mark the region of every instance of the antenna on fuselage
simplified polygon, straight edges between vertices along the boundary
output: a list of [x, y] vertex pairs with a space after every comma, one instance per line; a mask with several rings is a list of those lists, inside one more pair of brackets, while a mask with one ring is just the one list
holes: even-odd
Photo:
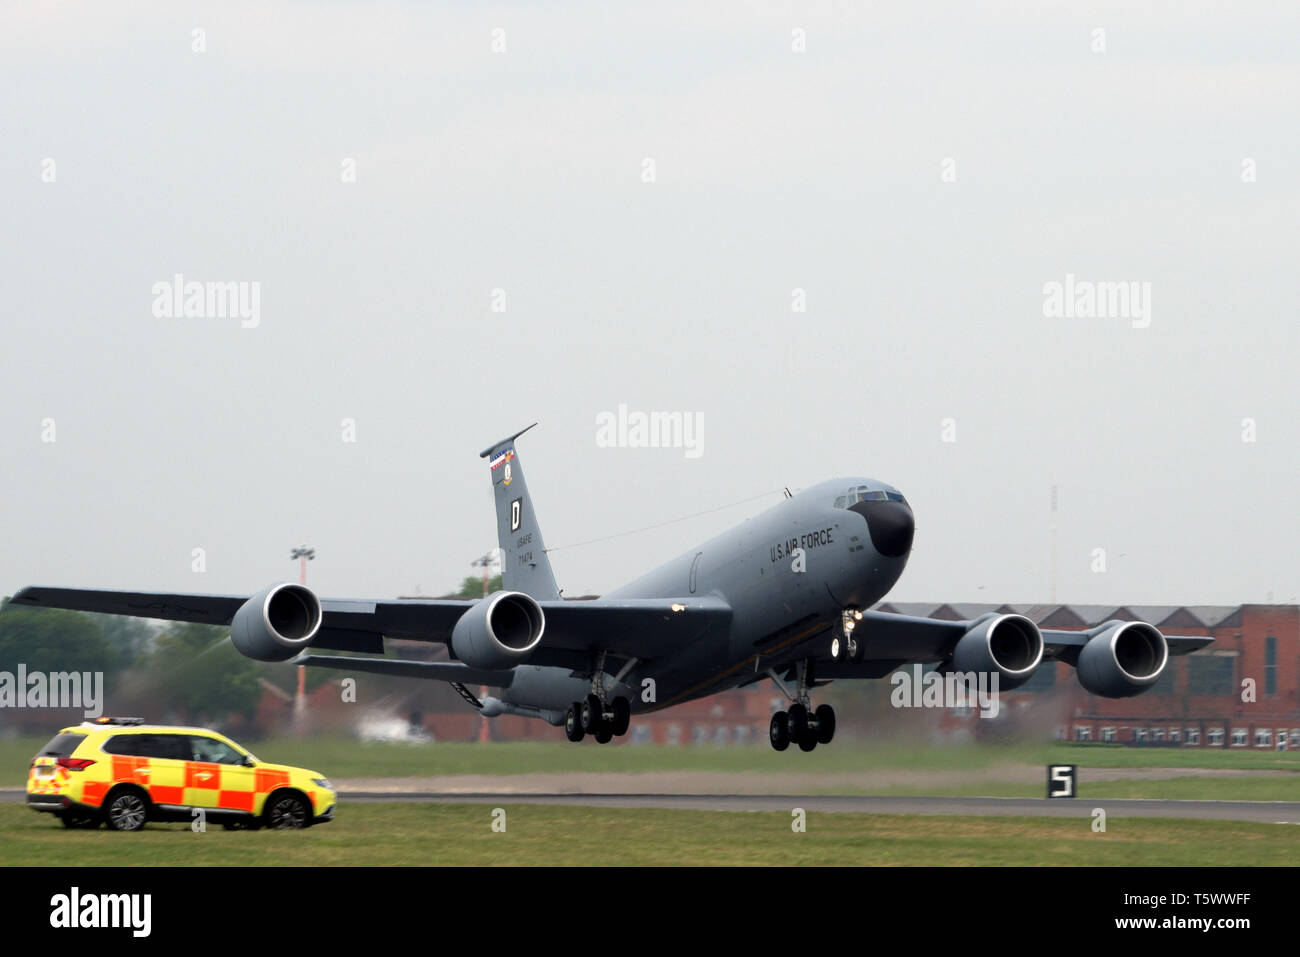
[[784, 493], [786, 499], [792, 498], [792, 494], [787, 486], [783, 489]]

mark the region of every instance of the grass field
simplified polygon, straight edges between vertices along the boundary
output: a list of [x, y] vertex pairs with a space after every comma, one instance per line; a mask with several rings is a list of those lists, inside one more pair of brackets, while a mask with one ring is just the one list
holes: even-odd
[[36, 814], [19, 805], [0, 805], [0, 865], [150, 866], [291, 865], [997, 865], [1294, 865], [1300, 858], [1300, 827], [1223, 821], [1112, 820], [1106, 833], [1092, 833], [1088, 819], [983, 818], [810, 813], [805, 834], [792, 832], [790, 813], [610, 809], [504, 804], [506, 831], [493, 833], [491, 805], [365, 804], [342, 807], [337, 821], [302, 831], [227, 832], [217, 826], [196, 834], [185, 824], [151, 824], [143, 832], [67, 831], [48, 815]]
[[[1044, 766], [1050, 763], [1074, 763], [1081, 767], [1132, 768], [1146, 767], [1270, 769], [1300, 772], [1300, 751], [1277, 752], [1227, 748], [1211, 749], [1128, 748], [1116, 745], [1036, 744], [961, 746], [932, 746], [921, 744], [871, 744], [844, 740], [807, 754], [796, 752], [776, 753], [764, 744], [746, 747], [682, 746], [678, 747], [574, 745], [564, 741], [475, 744], [462, 742], [426, 744], [361, 743], [347, 738], [316, 737], [300, 740], [284, 739], [242, 742], [263, 760], [310, 768], [333, 778], [343, 778], [593, 771], [668, 771], [677, 770], [823, 773], [883, 769], [979, 769], [1005, 764]], [[0, 737], [0, 786], [15, 787], [23, 785], [31, 758], [49, 737]]]

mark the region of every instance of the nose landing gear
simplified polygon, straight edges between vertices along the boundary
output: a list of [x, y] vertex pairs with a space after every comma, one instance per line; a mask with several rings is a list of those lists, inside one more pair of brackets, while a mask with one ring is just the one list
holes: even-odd
[[861, 649], [860, 642], [854, 636], [855, 627], [859, 624], [863, 616], [861, 611], [850, 607], [842, 612], [840, 627], [833, 635], [831, 640], [830, 653], [832, 660], [836, 662], [855, 661], [861, 660]]
[[778, 711], [772, 715], [769, 728], [769, 742], [776, 751], [785, 751], [794, 742], [803, 752], [810, 752], [819, 744], [828, 744], [833, 738], [836, 726], [834, 710], [829, 704], [823, 704], [812, 710], [809, 689], [809, 662], [801, 659], [796, 665], [798, 683], [794, 695], [772, 669], [767, 670], [769, 677], [792, 703], [787, 711]]

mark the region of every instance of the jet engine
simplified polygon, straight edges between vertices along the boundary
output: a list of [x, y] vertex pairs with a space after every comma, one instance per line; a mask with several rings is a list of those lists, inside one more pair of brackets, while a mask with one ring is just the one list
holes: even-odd
[[527, 594], [511, 591], [498, 591], [476, 603], [459, 618], [452, 631], [451, 650], [456, 658], [474, 667], [492, 670], [509, 668], [522, 663], [539, 644], [544, 628], [544, 613], [539, 604]]
[[1168, 661], [1168, 645], [1160, 631], [1147, 622], [1107, 622], [1080, 650], [1077, 663], [1077, 674], [1080, 684], [1091, 693], [1110, 698], [1130, 697], [1142, 693], [1158, 681]]
[[236, 648], [246, 656], [261, 661], [284, 661], [297, 655], [309, 646], [319, 630], [322, 620], [322, 610], [318, 597], [304, 586], [290, 583], [281, 583], [267, 588], [250, 598], [237, 611], [231, 623], [231, 639]]
[[1036, 624], [1028, 618], [1014, 614], [1006, 614], [987, 618], [973, 626], [956, 644], [953, 651], [952, 668], [958, 672], [998, 673], [999, 677], [999, 690], [1009, 690], [1023, 684], [1031, 678], [1042, 660], [1044, 649], [1042, 636]]

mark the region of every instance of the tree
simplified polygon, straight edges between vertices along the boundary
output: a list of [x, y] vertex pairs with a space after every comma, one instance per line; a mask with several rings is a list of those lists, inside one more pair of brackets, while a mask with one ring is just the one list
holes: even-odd
[[119, 661], [114, 649], [105, 638], [97, 624], [84, 614], [63, 610], [27, 608], [5, 604], [0, 610], [0, 670], [15, 673], [19, 664], [25, 665], [28, 672], [99, 672], [110, 674], [117, 670]]
[[219, 722], [232, 712], [253, 719], [262, 690], [258, 681], [258, 663], [241, 655], [228, 639], [228, 629], [200, 624], [178, 623], [172, 625], [158, 636], [154, 650], [142, 660], [144, 684], [155, 701], [165, 709], [184, 713], [191, 722]]
[[117, 667], [124, 670], [132, 667], [142, 655], [148, 651], [154, 638], [154, 630], [146, 620], [129, 616], [102, 614], [90, 614], [86, 616], [98, 626], [103, 636], [112, 649], [116, 660]]
[[[483, 588], [481, 576], [465, 576], [458, 591], [441, 597], [449, 599], [474, 599], [483, 597]], [[499, 574], [489, 579], [488, 587], [489, 594], [503, 588], [503, 577]]]

